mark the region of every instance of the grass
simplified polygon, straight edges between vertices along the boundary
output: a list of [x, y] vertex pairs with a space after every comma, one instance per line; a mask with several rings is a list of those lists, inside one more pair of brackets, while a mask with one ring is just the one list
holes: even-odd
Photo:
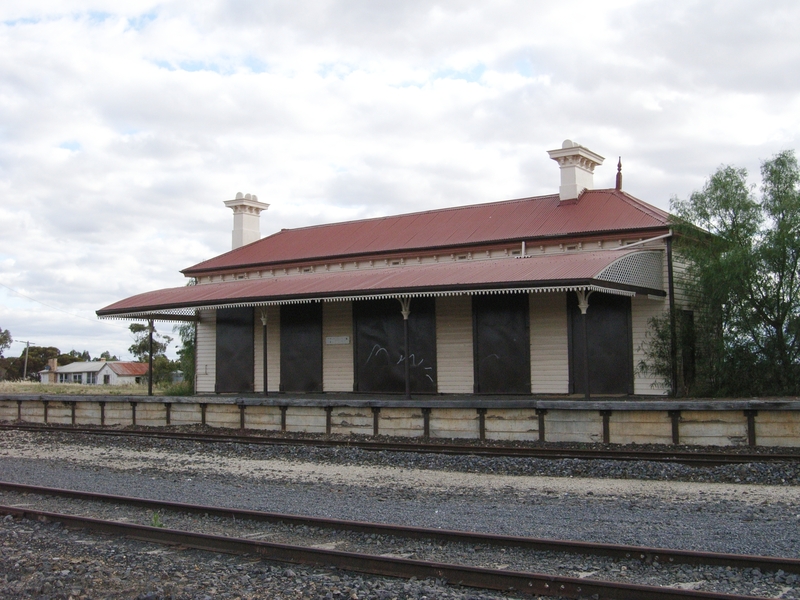
[[[134, 385], [92, 385], [70, 384], [44, 384], [36, 382], [8, 381], [0, 381], [0, 393], [11, 394], [67, 395], [107, 395], [116, 396], [147, 395], [148, 389], [146, 384]], [[170, 387], [154, 386], [153, 395], [165, 395]]]

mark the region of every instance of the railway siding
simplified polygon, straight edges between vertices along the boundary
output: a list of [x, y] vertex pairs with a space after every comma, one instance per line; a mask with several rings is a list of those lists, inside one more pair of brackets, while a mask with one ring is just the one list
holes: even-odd
[[532, 549], [490, 538], [459, 542], [441, 540], [439, 531], [419, 532], [413, 536], [384, 533], [368, 524], [353, 526], [345, 523], [337, 526], [294, 519], [290, 522], [264, 522], [241, 514], [231, 515], [199, 510], [190, 513], [166, 507], [140, 507], [116, 501], [101, 502], [82, 498], [65, 498], [6, 490], [1, 501], [7, 506], [19, 505], [27, 511], [38, 510], [150, 526], [156, 523], [158, 527], [209, 535], [264, 541], [272, 543], [392, 558], [542, 574], [590, 581], [596, 580], [722, 593], [784, 598], [788, 600], [800, 598], [800, 560], [768, 568], [757, 562], [758, 558], [738, 560], [734, 557], [695, 557], [688, 562], [655, 549], [623, 551], [621, 556], [603, 556], [587, 545], [580, 551], [552, 551]]

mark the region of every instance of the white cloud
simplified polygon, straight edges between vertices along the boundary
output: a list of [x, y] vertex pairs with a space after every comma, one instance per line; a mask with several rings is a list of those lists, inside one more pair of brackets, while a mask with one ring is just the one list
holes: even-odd
[[545, 153], [569, 136], [608, 158], [596, 174], [597, 186], [612, 186], [617, 155], [623, 156], [626, 190], [665, 209], [671, 195], [688, 196], [720, 163], [736, 163], [757, 175], [759, 160], [799, 143], [800, 49], [786, 33], [800, 26], [800, 8], [790, 1], [665, 3], [652, 0], [537, 2], [394, 2], [351, 1], [65, 2], [34, 0], [0, 7], [0, 282], [54, 308], [1, 291], [0, 326], [45, 345], [121, 353], [131, 344], [123, 324], [92, 323], [94, 310], [130, 294], [184, 283], [178, 270], [229, 249], [231, 217], [221, 202], [239, 191], [255, 193], [272, 206], [262, 217], [262, 232], [329, 221], [548, 193], [558, 186], [558, 170]]

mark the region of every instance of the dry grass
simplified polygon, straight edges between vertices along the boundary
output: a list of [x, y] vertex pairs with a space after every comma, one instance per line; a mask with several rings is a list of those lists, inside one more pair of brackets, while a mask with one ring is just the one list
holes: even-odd
[[[0, 393], [11, 394], [62, 395], [110, 395], [114, 396], [147, 395], [147, 385], [120, 385], [116, 386], [106, 385], [55, 384], [43, 384], [36, 382], [22, 382], [0, 381]], [[153, 391], [155, 395], [162, 395], [165, 389], [155, 386]]]

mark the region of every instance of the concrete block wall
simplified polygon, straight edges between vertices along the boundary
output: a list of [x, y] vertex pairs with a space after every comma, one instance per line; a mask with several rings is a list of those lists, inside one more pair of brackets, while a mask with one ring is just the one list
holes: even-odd
[[47, 411], [48, 415], [48, 423], [53, 424], [59, 424], [68, 425], [72, 423], [72, 412], [71, 407], [69, 404], [61, 402], [49, 402]]
[[[106, 403], [105, 414], [106, 425], [134, 425], [134, 416], [132, 406], [128, 400], [123, 402]], [[137, 410], [137, 418], [141, 412]]]
[[609, 418], [609, 437], [614, 443], [625, 444], [672, 444], [672, 422], [667, 411], [614, 411]]
[[[742, 409], [704, 410], [699, 409], [681, 410], [678, 419], [678, 443], [686, 445], [731, 446], [748, 444], [748, 416]], [[672, 444], [673, 422], [668, 409], [655, 410], [612, 410], [608, 416], [608, 441], [613, 444]], [[544, 441], [549, 442], [573, 442], [598, 443], [604, 440], [603, 416], [599, 409], [569, 409], [549, 408], [544, 414]], [[534, 408], [486, 408], [484, 419], [486, 440], [540, 441], [539, 416]], [[760, 410], [753, 415], [756, 444], [760, 446], [800, 447], [800, 410]], [[477, 408], [437, 407], [429, 411], [430, 438], [478, 439], [480, 434], [480, 417]], [[417, 407], [382, 407], [378, 413], [378, 433], [385, 436], [420, 437], [424, 435], [425, 410]], [[374, 414], [370, 406], [336, 406], [330, 410], [330, 430], [331, 434], [372, 436], [374, 430]], [[327, 413], [324, 406], [289, 406], [286, 411], [286, 431], [325, 434], [327, 430]], [[253, 405], [245, 406], [245, 429], [281, 432], [281, 407]], [[217, 404], [208, 402], [206, 406], [206, 425], [213, 427], [240, 429], [241, 413], [238, 404]], [[161, 427], [166, 424], [166, 406], [164, 401], [136, 401], [136, 425]], [[170, 402], [170, 425], [189, 425], [202, 423], [202, 411], [200, 402]], [[105, 401], [105, 426], [128, 426], [132, 424], [132, 409], [130, 400]], [[101, 425], [101, 405], [99, 401], [75, 401], [75, 425]], [[55, 425], [72, 423], [72, 409], [69, 401], [52, 400], [48, 404], [48, 423]], [[21, 407], [22, 422], [44, 423], [44, 402], [32, 399], [23, 401]], [[0, 405], [0, 421], [16, 422], [18, 406], [16, 400], [1, 400]]]
[[287, 409], [286, 416], [286, 432], [326, 433], [326, 426], [327, 416], [324, 408], [314, 407], [308, 407], [292, 406]]
[[20, 412], [21, 421], [35, 423], [44, 423], [44, 404], [40, 401], [35, 401], [23, 402]]
[[190, 425], [202, 423], [202, 412], [199, 404], [194, 404], [172, 403], [170, 411], [170, 421], [171, 425]]
[[545, 426], [546, 442], [568, 442], [595, 443], [603, 441], [603, 429], [602, 418], [598, 411], [588, 411], [548, 410], [545, 419]]
[[18, 406], [16, 401], [10, 400], [4, 400], [0, 402], [0, 421], [16, 421], [18, 414]]
[[132, 425], [132, 412], [130, 402], [106, 402], [105, 409], [105, 425], [118, 425], [125, 426]]
[[697, 445], [725, 446], [736, 445], [746, 445], [748, 441], [747, 432], [747, 420], [742, 411], [682, 411], [680, 421], [680, 444]]
[[138, 402], [136, 408], [136, 424], [142, 426], [151, 426], [153, 427], [166, 425], [166, 406], [162, 403], [146, 403]]
[[206, 411], [206, 425], [213, 427], [232, 428], [239, 428], [240, 424], [240, 412], [238, 406], [230, 404], [214, 404], [208, 403]]
[[767, 411], [760, 411], [755, 417], [756, 434], [757, 444], [765, 446], [790, 447], [800, 447], [800, 413], [784, 411], [779, 412]]
[[372, 435], [374, 418], [371, 408], [367, 407], [333, 407], [331, 411], [331, 433], [347, 435], [353, 434], [362, 435]]
[[478, 438], [479, 432], [479, 418], [476, 409], [432, 409], [430, 416], [430, 438], [461, 438], [474, 439]]
[[379, 421], [379, 431], [380, 435], [407, 437], [421, 437], [424, 432], [424, 425], [422, 409], [418, 408], [382, 408], [380, 412]]
[[488, 409], [485, 416], [486, 439], [493, 440], [515, 440], [534, 441], [539, 439], [539, 417], [534, 409]]
[[78, 402], [76, 405], [75, 415], [76, 413], [76, 425], [93, 425], [97, 426], [101, 425], [101, 409], [99, 403], [93, 402]]
[[272, 431], [280, 431], [281, 427], [281, 415], [279, 407], [265, 406], [247, 406], [245, 410], [245, 427], [248, 429]]

